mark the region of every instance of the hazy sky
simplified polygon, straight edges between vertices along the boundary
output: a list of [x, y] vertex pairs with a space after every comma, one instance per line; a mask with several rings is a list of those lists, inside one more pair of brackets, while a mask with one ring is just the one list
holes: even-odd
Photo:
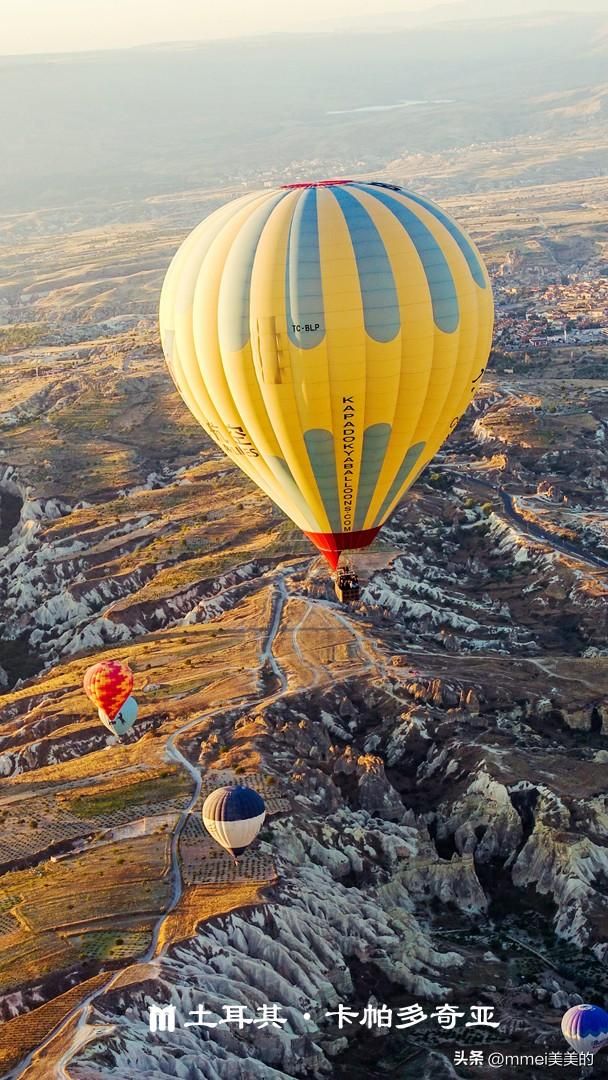
[[[55, 52], [130, 46], [154, 42], [183, 41], [290, 30], [321, 30], [336, 19], [379, 12], [406, 12], [436, 5], [439, 0], [307, 0], [303, 5], [291, 0], [0, 0], [1, 13], [0, 54]], [[442, 0], [444, 4], [457, 0]]]

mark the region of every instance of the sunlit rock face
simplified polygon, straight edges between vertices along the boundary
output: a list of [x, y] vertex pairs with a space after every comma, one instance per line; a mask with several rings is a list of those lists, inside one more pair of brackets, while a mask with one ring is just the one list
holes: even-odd
[[[559, 939], [589, 948], [599, 962], [605, 958], [602, 836], [608, 835], [608, 821], [602, 796], [604, 707], [590, 689], [571, 702], [563, 682], [528, 661], [515, 671], [524, 634], [516, 596], [493, 596], [490, 584], [483, 600], [484, 634], [491, 628], [492, 648], [478, 664], [439, 644], [432, 621], [421, 631], [434, 641], [427, 658], [423, 649], [408, 650], [409, 621], [397, 622], [388, 635], [380, 622], [354, 623], [353, 646], [373, 650], [371, 659], [361, 656], [331, 680], [319, 664], [319, 682], [302, 691], [291, 673], [283, 693], [251, 679], [253, 702], [247, 710], [215, 715], [213, 736], [190, 754], [204, 771], [214, 766], [220, 744], [259, 754], [262, 764], [288, 792], [291, 810], [268, 823], [261, 849], [274, 855], [279, 878], [262, 905], [207, 922], [192, 941], [173, 948], [158, 963], [158, 977], [98, 996], [91, 1011], [93, 1041], [75, 1051], [69, 1074], [87, 1080], [116, 1076], [248, 1077], [331, 1076], [352, 1044], [323, 1016], [344, 1000], [361, 1009], [371, 997], [440, 1003], [504, 984], [508, 967], [490, 939], [497, 901], [506, 893], [514, 913], [523, 910], [531, 893], [547, 906], [546, 924]], [[93, 753], [105, 744], [106, 734], [89, 725], [67, 736], [54, 728], [52, 694], [43, 708], [35, 692], [15, 706], [0, 746], [0, 770], [7, 776]], [[288, 1022], [279, 1028], [183, 1027], [202, 1001], [216, 1023], [226, 1003], [256, 1007], [275, 1002]], [[525, 993], [557, 1014], [580, 985], [561, 978], [547, 991], [542, 973], [527, 982]], [[174, 1004], [183, 1022], [174, 1033], [149, 1033], [148, 1010], [152, 1003]], [[267, 588], [278, 572], [270, 566], [261, 573], [224, 576], [223, 591]], [[183, 626], [216, 616], [200, 596]], [[445, 1059], [437, 1054], [420, 1066], [429, 1076], [449, 1074]], [[532, 1021], [523, 1033], [511, 1013], [504, 1019], [514, 1037], [532, 1038]], [[478, 946], [451, 936], [455, 925], [468, 927]], [[540, 582], [533, 562], [523, 578], [529, 584]], [[587, 746], [566, 742], [579, 734], [596, 741]], [[453, 630], [469, 644], [479, 631]], [[390, 663], [398, 641], [405, 663]], [[573, 776], [582, 795], [572, 796]], [[501, 991], [485, 991], [498, 1002]]]
[[[114, 1023], [122, 1017], [100, 1056], [95, 1045], [77, 1059], [72, 1075], [85, 1078], [119, 1075], [129, 1077], [155, 1070], [155, 1076], [220, 1077], [331, 1076], [333, 1057], [345, 1048], [346, 1040], [340, 1037], [324, 1014], [357, 997], [350, 968], [353, 963], [367, 968], [379, 986], [399, 988], [416, 997], [440, 997], [464, 960], [456, 951], [435, 948], [413, 913], [406, 877], [393, 887], [363, 887], [366, 867], [382, 864], [398, 873], [424, 840], [412, 826], [387, 825], [362, 811], [350, 815], [342, 809], [325, 821], [308, 818], [308, 825], [285, 818], [272, 826], [272, 848], [280, 854], [281, 881], [266, 907], [212, 922], [189, 945], [177, 948], [160, 962], [158, 982], [145, 984], [126, 995], [119, 991], [108, 994], [97, 1006], [96, 1021]], [[243, 1005], [252, 1013], [267, 1002], [276, 1003], [287, 1020], [284, 1028], [256, 1029], [250, 1026], [237, 1034], [228, 1027], [180, 1029], [151, 1039], [148, 1030], [148, 1010], [151, 1003], [173, 1004], [184, 1019], [204, 1001], [210, 1022], [222, 1021], [224, 1004]], [[339, 880], [350, 873], [361, 881], [361, 888], [344, 887]], [[444, 895], [455, 896], [447, 887], [450, 874], [445, 875]]]
[[516, 886], [533, 886], [538, 893], [551, 896], [557, 907], [556, 928], [559, 935], [581, 946], [590, 946], [601, 961], [606, 953], [606, 940], [598, 940], [608, 911], [604, 890], [608, 875], [608, 859], [606, 847], [593, 842], [589, 837], [581, 837], [573, 833], [547, 825], [539, 821], [513, 866], [513, 881]]
[[[608, 816], [602, 795], [572, 799], [570, 784], [601, 785], [602, 750], [582, 756], [568, 781], [555, 738], [540, 737], [529, 723], [548, 723], [554, 712], [547, 699], [523, 700], [506, 715], [503, 689], [493, 679], [473, 689], [453, 680], [406, 678], [388, 696], [380, 678], [367, 676], [302, 697], [292, 693], [255, 713], [256, 745], [270, 764], [274, 747], [290, 777], [292, 812], [271, 820], [262, 848], [275, 854], [280, 882], [268, 892], [267, 905], [208, 922], [193, 941], [174, 948], [159, 962], [159, 979], [100, 996], [92, 1013], [101, 1037], [76, 1054], [70, 1072], [81, 1080], [156, 1071], [157, 1076], [216, 1077], [330, 1076], [350, 1044], [325, 1017], [342, 999], [364, 1005], [373, 985], [376, 999], [398, 995], [438, 1002], [463, 992], [471, 962], [467, 946], [436, 934], [436, 912], [450, 912], [475, 930], [476, 942], [491, 930], [496, 894], [511, 889], [513, 910], [530, 890], [552, 905], [555, 938], [591, 948], [599, 962], [606, 956], [601, 927], [607, 913], [600, 883], [608, 872], [601, 845], [583, 833], [608, 836]], [[183, 1020], [204, 1001], [212, 1023], [221, 1020], [225, 1003], [256, 1008], [272, 1000], [288, 1020], [280, 1029], [189, 1028], [150, 1036], [147, 1026], [150, 1004], [174, 1004]], [[512, 991], [528, 997], [531, 1013], [541, 1000], [557, 1020], [576, 996], [575, 984], [548, 968]], [[499, 957], [488, 946], [473, 962], [490, 1001], [501, 979]], [[533, 1038], [532, 1027], [510, 1012], [503, 1021], [510, 1038]], [[420, 1064], [427, 1076], [451, 1075], [449, 1062], [439, 1053]]]
[[506, 787], [492, 779], [483, 768], [472, 778], [462, 799], [450, 804], [439, 816], [440, 820], [437, 829], [437, 840], [452, 836], [456, 851], [462, 854], [475, 852], [477, 862], [485, 862], [497, 858], [507, 859], [519, 847], [522, 837], [522, 827], [520, 817], [514, 807]]
[[[20, 518], [0, 552], [0, 605], [11, 644], [24, 634], [46, 673], [6, 701], [0, 731], [0, 776], [4, 785], [38, 785], [37, 771], [75, 762], [104, 784], [127, 757], [137, 771], [164, 757], [169, 732], [209, 711], [208, 726], [176, 739], [184, 754], [207, 778], [212, 769], [247, 764], [273, 777], [289, 806], [267, 822], [259, 850], [275, 861], [278, 879], [253, 906], [213, 918], [124, 987], [96, 996], [66, 1070], [82, 1080], [153, 1077], [211, 1078], [338, 1077], [345, 1080], [359, 1046], [369, 1062], [392, 1052], [376, 1034], [341, 1032], [324, 1015], [341, 1001], [361, 1010], [369, 1001], [492, 1002], [509, 1041], [554, 1046], [564, 1007], [600, 991], [606, 958], [608, 812], [606, 806], [606, 603], [597, 576], [523, 533], [504, 513], [496, 486], [521, 483], [548, 514], [587, 505], [556, 453], [533, 461], [526, 431], [520, 446], [491, 417], [508, 396], [491, 386], [464, 425], [469, 447], [456, 465], [479, 471], [483, 493], [460, 471], [419, 480], [390, 523], [378, 551], [361, 561], [362, 602], [352, 610], [337, 606], [328, 577], [273, 510], [195, 437], [186, 454], [181, 430], [168, 466], [145, 463], [156, 447], [139, 441], [120, 489], [50, 495], [11, 468], [4, 481], [23, 502]], [[142, 719], [132, 739], [119, 747], [83, 708], [75, 670], [90, 654], [131, 648], [141, 693]], [[278, 1028], [183, 1027], [200, 1002], [216, 1023], [225, 1004], [256, 1007], [274, 1001], [288, 1021]], [[53, 980], [0, 996], [1, 1015], [8, 1019], [53, 997]], [[417, 1077], [432, 1080], [456, 1075], [439, 1047], [416, 1062]], [[175, 1005], [182, 1022], [174, 1033], [148, 1031], [151, 1003]], [[583, 548], [599, 550], [603, 527], [586, 511], [575, 532]], [[134, 358], [128, 387], [140, 402], [158, 375]], [[34, 875], [41, 871], [55, 839], [42, 837], [32, 860]], [[207, 648], [224, 639], [227, 650], [210, 675]], [[56, 400], [81, 407], [83, 379]], [[601, 469], [589, 475], [589, 506], [605, 484]], [[536, 499], [541, 468], [561, 477]], [[178, 641], [189, 654], [179, 674], [174, 667]], [[271, 630], [281, 596], [286, 599], [274, 641]], [[136, 836], [142, 817], [123, 827]], [[457, 440], [443, 462], [459, 457]]]

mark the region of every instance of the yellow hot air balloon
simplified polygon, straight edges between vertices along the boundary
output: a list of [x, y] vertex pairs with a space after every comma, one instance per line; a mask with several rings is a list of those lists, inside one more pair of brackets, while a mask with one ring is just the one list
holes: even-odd
[[180, 395], [208, 434], [307, 535], [335, 568], [342, 550], [367, 546], [461, 417], [481, 380], [491, 345], [493, 306], [488, 273], [472, 241], [437, 205], [405, 189], [374, 181], [333, 180], [291, 185], [246, 195], [224, 206], [203, 221], [180, 246], [167, 272], [160, 301], [160, 328], [165, 357]]

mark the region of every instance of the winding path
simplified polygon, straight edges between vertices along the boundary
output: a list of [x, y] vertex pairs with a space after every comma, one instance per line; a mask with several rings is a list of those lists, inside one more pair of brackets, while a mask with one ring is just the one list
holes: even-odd
[[439, 465], [442, 471], [454, 473], [472, 487], [477, 489], [488, 499], [498, 496], [501, 501], [504, 514], [508, 521], [514, 525], [521, 534], [528, 535], [543, 542], [561, 554], [574, 559], [595, 569], [608, 570], [608, 561], [590, 552], [584, 552], [572, 544], [536, 523], [531, 522], [520, 513], [516, 506], [513, 494], [507, 491], [503, 485], [493, 485], [458, 469], [453, 466]]
[[277, 581], [277, 592], [273, 602], [273, 608], [270, 627], [267, 638], [263, 646], [260, 656], [262, 663], [268, 662], [273, 672], [279, 681], [282, 691], [287, 690], [287, 678], [274, 657], [273, 650], [274, 641], [280, 625], [284, 607], [288, 596], [284, 576], [280, 574]]
[[[260, 652], [260, 665], [269, 664], [281, 688], [268, 694], [256, 694], [235, 699], [229, 703], [247, 708], [262, 703], [268, 704], [288, 694], [288, 678], [275, 657], [273, 649], [287, 601], [290, 595], [307, 605], [303, 616], [291, 631], [294, 652], [310, 670], [309, 688], [317, 686], [328, 673], [322, 664], [316, 665], [303, 657], [297, 638], [315, 605], [331, 608], [332, 614], [354, 637], [365, 671], [376, 669], [386, 676], [387, 667], [365, 636], [347, 615], [337, 610], [335, 605], [321, 599], [313, 600], [296, 592], [289, 594], [285, 580], [300, 568], [278, 572], [273, 580], [275, 588], [268, 630]], [[178, 905], [184, 890], [179, 859], [179, 841], [187, 820], [197, 804], [200, 795], [202, 780], [200, 769], [189, 761], [179, 748], [178, 739], [217, 711], [214, 707], [189, 720], [171, 734], [166, 741], [165, 757], [187, 770], [193, 781], [193, 789], [187, 804], [180, 813], [171, 841], [171, 876], [172, 890], [169, 904], [156, 921], [148, 951], [136, 963], [158, 965], [168, 945], [158, 950], [160, 935], [165, 921]], [[90, 1012], [96, 1000], [111, 991], [126, 969], [122, 968], [108, 975], [107, 980], [71, 1009], [41, 1043], [5, 1076], [2, 1080], [20, 1080], [33, 1062], [57, 1039], [66, 1033], [69, 1045], [57, 1062], [52, 1073], [54, 1080], [71, 1080], [67, 1068], [80, 1049], [98, 1035], [103, 1025], [90, 1023]], [[561, 541], [551, 533], [530, 523], [517, 512], [511, 495], [501, 487], [497, 488], [467, 475], [465, 480], [485, 494], [500, 497], [506, 515], [522, 533], [528, 533], [567, 555], [596, 568], [608, 568], [608, 563], [598, 557], [580, 554], [572, 545]], [[454, 469], [443, 465], [445, 470], [463, 474]], [[67, 1034], [75, 1020], [73, 1033]]]
[[[146, 953], [136, 963], [151, 963], [160, 959], [164, 950], [157, 953], [159, 935], [166, 918], [172, 913], [179, 902], [183, 889], [179, 859], [179, 839], [187, 820], [197, 803], [201, 789], [202, 779], [200, 771], [182, 754], [176, 743], [176, 739], [216, 710], [210, 710], [185, 723], [168, 738], [166, 746], [166, 758], [175, 762], [187, 769], [194, 781], [194, 789], [187, 804], [181, 812], [171, 841], [171, 865], [172, 893], [168, 906], [155, 923], [150, 945]], [[24, 1074], [33, 1060], [67, 1029], [74, 1019], [78, 1019], [70, 1045], [56, 1065], [55, 1080], [69, 1080], [65, 1067], [80, 1047], [94, 1037], [96, 1029], [87, 1030], [89, 1010], [97, 998], [111, 990], [125, 969], [121, 968], [111, 974], [105, 983], [90, 993], [86, 998], [71, 1009], [61, 1021], [37, 1047], [20, 1063], [7, 1073], [3, 1080], [16, 1080]]]
[[521, 532], [529, 534], [533, 537], [541, 540], [562, 553], [571, 557], [596, 569], [608, 569], [608, 561], [589, 552], [583, 552], [574, 545], [539, 525], [526, 519], [518, 510], [515, 504], [513, 496], [501, 486], [497, 490], [502, 502], [505, 513], [508, 519], [515, 524]]
[[[179, 840], [188, 818], [195, 808], [201, 792], [202, 778], [200, 769], [191, 763], [178, 747], [178, 739], [217, 711], [214, 707], [187, 721], [168, 737], [165, 748], [165, 758], [185, 768], [194, 781], [194, 787], [187, 804], [180, 813], [171, 841], [171, 871], [172, 891], [169, 903], [154, 925], [151, 942], [144, 956], [137, 959], [136, 963], [158, 965], [168, 946], [158, 949], [160, 934], [166, 920], [179, 904], [183, 891], [183, 884], [179, 859]], [[73, 1021], [77, 1021], [68, 1046], [54, 1067], [54, 1080], [70, 1080], [66, 1068], [77, 1052], [99, 1033], [100, 1026], [89, 1023], [90, 1011], [96, 1000], [111, 991], [126, 969], [121, 968], [109, 975], [108, 979], [72, 1008], [38, 1046], [33, 1049], [23, 1060], [4, 1076], [2, 1080], [17, 1080], [25, 1075], [32, 1062], [59, 1037], [68, 1030]], [[285, 603], [288, 597], [284, 574], [278, 574], [276, 581], [276, 590], [268, 633], [260, 654], [261, 663], [268, 661], [281, 686], [278, 692], [264, 696], [263, 700], [272, 701], [287, 693], [287, 678], [273, 654], [273, 647], [280, 625]], [[245, 708], [260, 701], [259, 695], [231, 701]], [[299, 626], [293, 631], [294, 641]]]

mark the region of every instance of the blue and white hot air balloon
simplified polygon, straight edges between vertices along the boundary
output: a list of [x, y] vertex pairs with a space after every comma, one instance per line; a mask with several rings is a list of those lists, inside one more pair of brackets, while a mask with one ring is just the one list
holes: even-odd
[[240, 785], [217, 788], [206, 797], [202, 810], [202, 819], [205, 827], [214, 840], [232, 855], [235, 861], [253, 841], [259, 833], [266, 815], [265, 803], [261, 796], [253, 789]]
[[574, 1051], [580, 1054], [585, 1053], [595, 1054], [600, 1049], [608, 1044], [608, 1013], [598, 1006], [589, 1004], [580, 1004], [572, 1007], [564, 1015], [561, 1025], [562, 1034]]
[[123, 704], [115, 717], [111, 720], [107, 714], [102, 708], [98, 710], [99, 718], [106, 728], [114, 735], [120, 737], [126, 734], [134, 725], [136, 721], [138, 713], [138, 706], [134, 697], [129, 696]]

